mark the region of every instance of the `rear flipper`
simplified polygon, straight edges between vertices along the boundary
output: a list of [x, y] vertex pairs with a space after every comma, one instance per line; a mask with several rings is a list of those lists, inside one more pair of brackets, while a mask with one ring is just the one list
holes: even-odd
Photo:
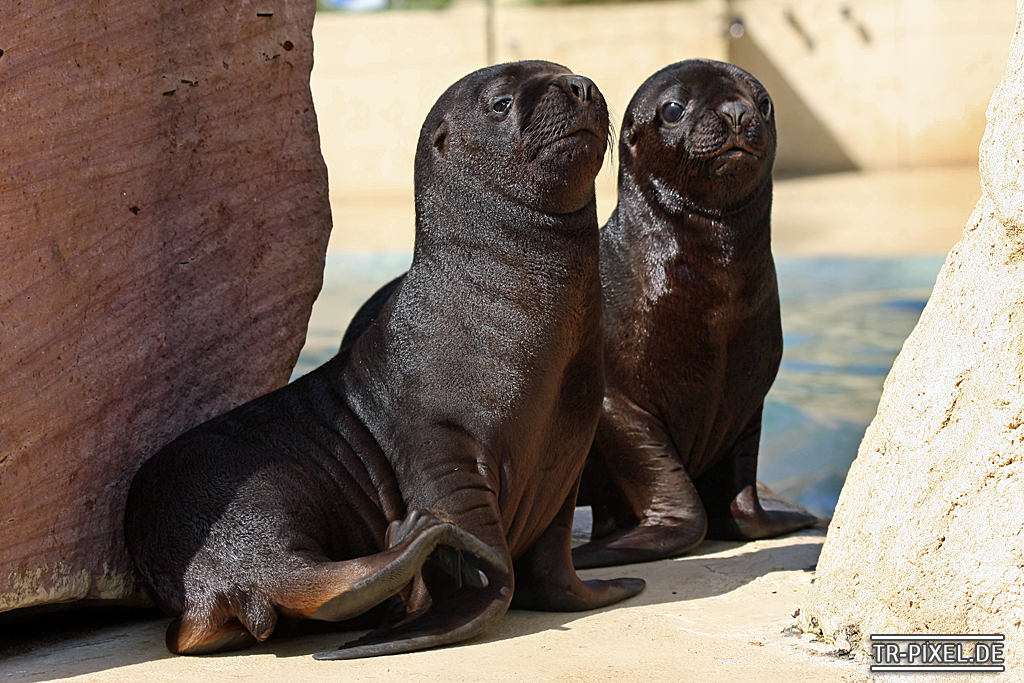
[[[451, 560], [435, 555], [423, 568], [422, 575], [416, 582], [410, 603], [421, 607], [417, 611], [401, 614], [397, 620], [344, 645], [337, 650], [315, 654], [314, 658], [320, 660], [353, 659], [414, 651], [463, 641], [478, 634], [507, 610], [512, 593], [512, 574], [480, 561], [477, 556], [463, 553], [458, 561], [462, 568], [457, 575], [445, 567]], [[467, 574], [487, 576], [485, 585], [465, 580]]]
[[[761, 426], [761, 410], [753, 418], [730, 451], [695, 482], [708, 513], [708, 538], [744, 541], [777, 536], [813, 525], [819, 520], [802, 507], [782, 500], [756, 480], [757, 461]], [[759, 494], [759, 489], [766, 494], [763, 506]]]
[[211, 600], [198, 601], [189, 605], [183, 613], [170, 624], [165, 635], [166, 646], [173, 654], [188, 655], [199, 655], [243, 649], [265, 640], [273, 631], [277, 621], [277, 613], [264, 594], [253, 593], [246, 595], [235, 595], [231, 597], [220, 595]]
[[419, 609], [397, 623], [381, 628], [335, 651], [314, 655], [318, 659], [349, 659], [404, 652], [458, 642], [476, 635], [488, 624], [506, 611], [510, 599], [516, 608], [552, 611], [580, 611], [602, 607], [636, 595], [646, 585], [641, 579], [621, 579], [602, 581], [580, 581], [572, 567], [570, 548], [571, 529], [576, 497], [575, 488], [567, 498], [556, 518], [535, 544], [515, 564], [515, 590], [512, 596], [513, 577], [484, 564], [474, 555], [463, 555], [461, 562], [470, 564], [488, 576], [486, 587], [458, 586], [452, 577], [466, 574], [449, 569], [438, 581], [437, 565], [449, 563], [447, 550], [424, 566], [422, 580], [430, 599], [425, 601], [413, 595], [412, 603], [422, 602]]
[[582, 581], [573, 569], [573, 558], [570, 552], [572, 521], [576, 500], [576, 491], [574, 487], [555, 519], [534, 545], [515, 563], [516, 586], [512, 604], [513, 608], [543, 611], [582, 611], [603, 607], [637, 595], [646, 585], [642, 579], [630, 578]]
[[388, 549], [373, 555], [340, 562], [313, 562], [285, 573], [276, 587], [262, 594], [256, 590], [241, 596], [219, 596], [206, 605], [187, 608], [167, 631], [167, 647], [176, 654], [203, 654], [247, 647], [268, 637], [276, 624], [277, 610], [288, 616], [333, 621], [341, 621], [356, 617], [400, 592], [414, 580], [427, 559], [441, 547], [440, 556], [446, 560], [438, 563], [441, 570], [458, 572], [458, 581], [472, 584], [486, 582], [479, 570], [463, 561], [462, 552], [474, 554], [480, 564], [507, 572], [507, 565], [501, 555], [472, 535], [429, 512], [414, 510], [403, 520], [391, 523], [387, 533]]
[[292, 575], [288, 584], [279, 591], [275, 597], [283, 612], [291, 616], [301, 616], [328, 621], [341, 621], [357, 616], [401, 591], [415, 578], [428, 558], [442, 547], [440, 555], [448, 560], [442, 566], [458, 573], [457, 580], [486, 583], [486, 577], [478, 570], [461, 562], [461, 552], [468, 552], [499, 569], [507, 571], [506, 563], [499, 553], [469, 533], [429, 512], [414, 509], [404, 520], [394, 522], [389, 526], [386, 537], [388, 549], [374, 555], [347, 561], [314, 565]]
[[[334, 651], [315, 654], [315, 658], [320, 660], [351, 659], [413, 651], [458, 642], [474, 636], [507, 610], [512, 591], [511, 569], [499, 552], [453, 524], [448, 524], [460, 537], [438, 546], [417, 568], [415, 579], [401, 592], [405, 608], [393, 612], [389, 623]], [[401, 529], [396, 529], [396, 537], [401, 535]]]

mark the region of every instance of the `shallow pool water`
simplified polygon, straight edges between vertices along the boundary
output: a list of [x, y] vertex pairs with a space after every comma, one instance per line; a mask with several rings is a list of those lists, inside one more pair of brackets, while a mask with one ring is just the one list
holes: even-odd
[[[873, 417], [887, 372], [923, 309], [944, 258], [935, 256], [888, 258], [828, 257], [776, 257], [782, 307], [785, 350], [778, 377], [766, 400], [758, 477], [781, 495], [793, 499], [817, 515], [831, 518], [844, 479], [868, 424]], [[407, 253], [363, 255], [328, 254], [323, 289], [313, 309], [307, 339], [293, 376], [301, 376], [333, 356], [353, 312], [382, 284], [406, 270], [412, 257]]]
[[796, 501], [817, 515], [831, 518], [843, 483], [863, 435], [876, 410], [886, 375], [924, 307], [945, 257], [870, 258], [777, 257], [785, 349], [779, 373], [766, 401], [759, 465], [759, 478], [781, 495]]

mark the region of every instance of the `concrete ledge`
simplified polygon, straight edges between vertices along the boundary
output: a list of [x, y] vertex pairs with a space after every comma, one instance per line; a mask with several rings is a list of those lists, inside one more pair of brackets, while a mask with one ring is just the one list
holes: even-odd
[[977, 166], [968, 167], [834, 174], [787, 180], [776, 182], [773, 205], [773, 253], [780, 254], [823, 255], [898, 256], [912, 254], [945, 254], [960, 240], [964, 224], [981, 196], [980, 176]]
[[[773, 250], [776, 255], [873, 255], [946, 254], [960, 238], [965, 223], [980, 196], [980, 177], [976, 164], [967, 167], [893, 171], [840, 173], [776, 181], [773, 205]], [[408, 194], [332, 195], [334, 226], [329, 251], [365, 252], [412, 251], [415, 216], [411, 189]], [[608, 158], [597, 180], [598, 219], [602, 225], [616, 205], [614, 169], [618, 159]]]

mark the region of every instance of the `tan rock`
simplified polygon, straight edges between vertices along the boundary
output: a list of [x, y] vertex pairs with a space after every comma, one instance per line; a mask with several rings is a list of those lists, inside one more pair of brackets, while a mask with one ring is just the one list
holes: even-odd
[[0, 610], [85, 598], [109, 600], [138, 597], [121, 534], [124, 496], [136, 467], [157, 448], [187, 428], [286, 382], [302, 343], [312, 303], [319, 289], [330, 221], [326, 178], [309, 87], [314, 3], [289, 0], [70, 3], [59, 0], [0, 2], [0, 247]]
[[927, 306], [887, 378], [878, 413], [868, 429], [843, 490], [819, 563], [817, 577], [801, 610], [800, 623], [805, 630], [822, 632], [828, 641], [867, 645], [867, 635], [885, 633], [1002, 633], [1006, 635], [1007, 680], [1024, 680], [1019, 658], [1024, 649], [1024, 413], [1024, 193], [1022, 189], [1024, 145], [1024, 1], [1017, 0], [1018, 19], [1006, 73], [990, 104], [986, 134], [981, 147], [982, 195], [958, 245], [950, 253]]

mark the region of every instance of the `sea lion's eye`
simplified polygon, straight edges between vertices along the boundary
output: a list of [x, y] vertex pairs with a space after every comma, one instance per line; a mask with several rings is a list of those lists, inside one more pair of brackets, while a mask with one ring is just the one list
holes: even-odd
[[676, 101], [669, 101], [662, 106], [661, 117], [664, 122], [671, 124], [676, 123], [681, 120], [684, 112], [684, 108], [682, 104]]
[[506, 114], [514, 99], [510, 96], [502, 96], [493, 103], [492, 108], [493, 112], [500, 114]]
[[770, 116], [772, 112], [772, 104], [770, 98], [766, 95], [761, 101], [759, 106], [760, 112], [764, 119], [767, 120]]

